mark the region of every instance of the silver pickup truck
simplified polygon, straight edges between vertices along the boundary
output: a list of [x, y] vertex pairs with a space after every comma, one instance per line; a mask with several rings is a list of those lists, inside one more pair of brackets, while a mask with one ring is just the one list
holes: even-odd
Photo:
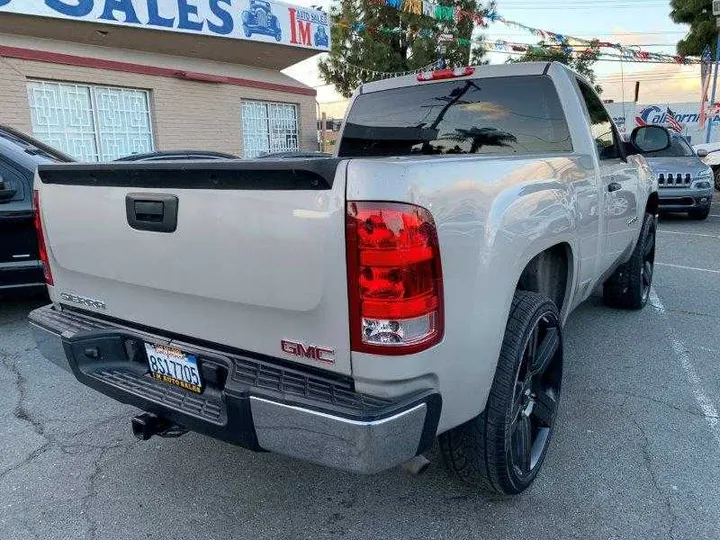
[[640, 153], [665, 149], [669, 144], [668, 131], [656, 126], [639, 127], [626, 145], [588, 82], [559, 64], [533, 63], [438, 71], [366, 84], [354, 93], [336, 157], [313, 159], [41, 166], [36, 181], [44, 261], [52, 304], [29, 315], [41, 353], [89, 387], [146, 411], [132, 420], [136, 436], [173, 435], [192, 430], [255, 450], [271, 451], [350, 471], [372, 474], [412, 460], [430, 448], [437, 437], [446, 468], [463, 480], [491, 493], [514, 494], [525, 490], [536, 477], [547, 452], [558, 408], [563, 370], [563, 323], [599, 284], [609, 305], [637, 310], [647, 303], [653, 273], [658, 184]]

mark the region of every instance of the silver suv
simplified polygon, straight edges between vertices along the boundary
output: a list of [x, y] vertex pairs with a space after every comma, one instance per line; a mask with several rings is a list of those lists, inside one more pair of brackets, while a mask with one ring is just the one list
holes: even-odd
[[672, 135], [672, 145], [665, 150], [646, 155], [653, 174], [658, 178], [659, 194], [659, 207], [661, 211], [678, 212], [687, 212], [692, 219], [705, 220], [709, 216], [711, 202], [714, 190], [712, 169], [707, 166], [687, 142], [685, 138], [679, 135]]

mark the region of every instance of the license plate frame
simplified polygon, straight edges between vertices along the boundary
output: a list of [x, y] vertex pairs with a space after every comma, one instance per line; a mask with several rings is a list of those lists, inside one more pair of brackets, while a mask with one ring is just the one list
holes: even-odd
[[176, 348], [144, 342], [148, 363], [148, 367], [151, 377], [159, 381], [179, 387], [198, 394], [202, 393], [203, 387], [197, 356], [185, 352]]

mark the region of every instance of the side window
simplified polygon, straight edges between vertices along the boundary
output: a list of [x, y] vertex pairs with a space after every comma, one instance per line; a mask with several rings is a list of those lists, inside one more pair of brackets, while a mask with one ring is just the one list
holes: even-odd
[[23, 200], [25, 196], [25, 183], [18, 171], [8, 165], [4, 162], [0, 161], [0, 192], [0, 204]]
[[601, 101], [592, 89], [582, 81], [578, 80], [579, 86], [590, 116], [591, 126], [591, 132], [596, 144], [600, 159], [615, 159], [621, 157], [619, 149], [620, 140], [618, 142], [610, 117]]

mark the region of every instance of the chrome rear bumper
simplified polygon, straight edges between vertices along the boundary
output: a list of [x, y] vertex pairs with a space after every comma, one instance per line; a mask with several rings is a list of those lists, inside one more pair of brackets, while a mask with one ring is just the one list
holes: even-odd
[[[73, 312], [67, 315], [46, 306], [31, 313], [30, 322], [39, 350], [48, 360], [71, 373], [81, 382], [109, 396], [166, 418], [189, 429], [255, 450], [265, 450], [347, 471], [368, 474], [388, 469], [407, 461], [431, 446], [436, 434], [441, 405], [440, 395], [429, 390], [394, 400], [389, 400], [356, 394], [346, 383], [309, 373], [304, 380], [305, 392], [297, 385], [272, 389], [243, 377], [257, 360], [206, 348], [188, 349], [187, 342], [183, 340], [183, 349], [197, 356], [201, 365], [207, 363], [228, 371], [225, 380], [215, 386], [208, 382], [205, 391], [199, 395], [149, 378], [143, 359], [123, 357], [129, 342], [153, 341], [173, 344], [166, 336], [133, 331], [128, 327]], [[287, 381], [303, 376], [295, 368], [288, 368], [278, 379]], [[266, 373], [283, 368], [263, 364], [258, 367], [259, 372]], [[82, 351], [96, 350], [97, 358], [87, 358]]]

